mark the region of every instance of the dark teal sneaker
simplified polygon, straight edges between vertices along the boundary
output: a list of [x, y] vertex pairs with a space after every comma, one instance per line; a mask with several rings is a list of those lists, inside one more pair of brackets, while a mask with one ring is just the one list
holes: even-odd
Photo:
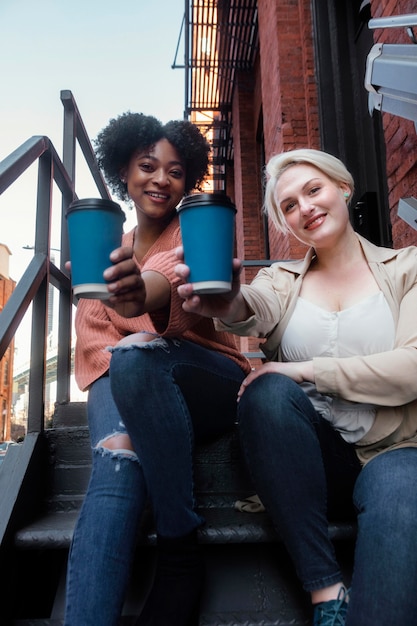
[[346, 589], [342, 588], [339, 593], [338, 599], [324, 602], [314, 605], [313, 626], [344, 626], [348, 604], [347, 604], [346, 599], [348, 592]]

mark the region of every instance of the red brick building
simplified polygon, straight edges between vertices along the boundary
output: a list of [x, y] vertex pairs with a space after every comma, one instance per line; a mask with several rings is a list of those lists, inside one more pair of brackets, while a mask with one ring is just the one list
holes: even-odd
[[[11, 418], [13, 385], [13, 370], [14, 348], [14, 339], [7, 349], [4, 356], [0, 361], [0, 409], [1, 413], [0, 420], [0, 441], [10, 440], [11, 432]], [[13, 291], [16, 283], [9, 277], [9, 257], [11, 253], [6, 245], [0, 243], [0, 316], [3, 308]]]
[[[186, 115], [204, 127], [213, 144], [213, 187], [227, 191], [237, 205], [237, 255], [243, 259], [294, 258], [304, 255], [304, 249], [293, 237], [276, 234], [261, 215], [263, 166], [272, 154], [293, 148], [311, 147], [329, 151], [344, 161], [354, 176], [356, 189], [351, 208], [351, 218], [355, 228], [377, 244], [398, 247], [417, 243], [417, 232], [397, 216], [398, 202], [401, 197], [417, 196], [417, 134], [413, 122], [390, 114], [375, 112], [372, 117], [368, 111], [368, 94], [364, 85], [366, 57], [375, 42], [412, 44], [405, 28], [395, 28], [371, 30], [368, 26], [369, 19], [416, 13], [416, 0], [191, 0], [186, 2], [186, 22], [189, 34], [186, 55]], [[246, 281], [254, 271], [247, 269]]]

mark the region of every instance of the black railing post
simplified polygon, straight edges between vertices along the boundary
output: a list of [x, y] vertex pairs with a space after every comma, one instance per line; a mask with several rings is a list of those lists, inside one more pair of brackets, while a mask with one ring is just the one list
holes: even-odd
[[27, 432], [41, 432], [44, 428], [45, 388], [46, 374], [46, 345], [48, 318], [49, 256], [52, 195], [53, 167], [52, 153], [47, 151], [39, 158], [37, 203], [36, 216], [35, 257], [39, 258], [42, 264], [43, 274], [42, 281], [33, 300], [31, 344], [31, 367], [29, 381], [28, 423]]
[[[65, 262], [69, 260], [69, 250], [67, 224], [65, 215], [67, 207], [75, 198], [75, 175], [76, 153], [77, 121], [76, 109], [72, 104], [72, 92], [61, 92], [61, 100], [64, 105], [63, 136], [63, 163], [72, 184], [72, 192], [67, 191], [62, 194], [61, 211], [61, 241], [60, 270], [66, 274]], [[72, 329], [72, 293], [61, 289], [59, 297], [58, 349], [57, 354], [57, 382], [56, 403], [61, 404], [70, 402], [71, 349]]]

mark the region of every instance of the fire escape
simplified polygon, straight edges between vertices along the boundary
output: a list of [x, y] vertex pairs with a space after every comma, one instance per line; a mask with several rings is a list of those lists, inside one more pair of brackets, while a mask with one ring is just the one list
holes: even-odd
[[252, 69], [258, 47], [257, 0], [185, 0], [185, 15], [179, 38], [184, 40], [184, 65], [177, 65], [178, 45], [173, 67], [185, 69], [185, 104], [184, 117], [196, 124], [212, 146], [212, 152], [208, 187], [216, 191], [225, 191], [227, 170], [233, 159], [232, 102], [236, 71]]

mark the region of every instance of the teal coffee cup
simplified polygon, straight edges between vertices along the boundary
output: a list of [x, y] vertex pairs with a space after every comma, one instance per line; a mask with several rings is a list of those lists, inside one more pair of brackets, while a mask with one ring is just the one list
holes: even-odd
[[121, 245], [125, 215], [118, 203], [107, 199], [95, 198], [88, 198], [75, 201], [67, 208], [66, 215], [68, 228], [71, 268], [71, 276], [73, 292], [78, 297], [103, 300], [108, 299], [110, 295], [107, 289], [107, 284], [103, 277], [103, 271], [112, 264], [109, 257], [111, 252]]
[[190, 267], [190, 274], [188, 281], [194, 284], [194, 293], [205, 294], [224, 293], [231, 290], [232, 278], [232, 264], [234, 248], [234, 233], [236, 208], [228, 196], [220, 193], [199, 193], [185, 197], [178, 209], [184, 254], [184, 263]]

